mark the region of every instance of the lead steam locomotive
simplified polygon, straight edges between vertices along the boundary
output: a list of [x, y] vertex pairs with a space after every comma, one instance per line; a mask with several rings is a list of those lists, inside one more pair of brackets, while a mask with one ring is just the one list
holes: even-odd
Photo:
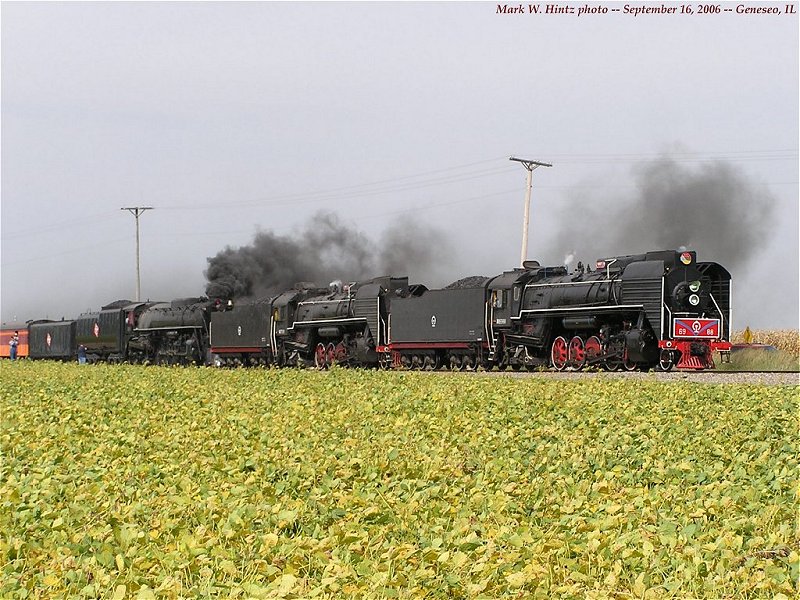
[[661, 251], [600, 259], [592, 270], [580, 264], [570, 273], [565, 266], [544, 267], [533, 261], [489, 279], [471, 278], [464, 284], [439, 290], [410, 284], [407, 277], [383, 277], [346, 284], [334, 281], [327, 289], [303, 282], [275, 297], [256, 301], [193, 298], [161, 303], [119, 301], [73, 321], [37, 321], [27, 326], [31, 358], [70, 358], [82, 343], [94, 359], [148, 363], [327, 367], [334, 364], [368, 367], [423, 369], [533, 369], [547, 366], [558, 370], [600, 367], [607, 369], [713, 369], [713, 351], [726, 358], [730, 352], [731, 276], [725, 268], [714, 262], [697, 262], [695, 252]]

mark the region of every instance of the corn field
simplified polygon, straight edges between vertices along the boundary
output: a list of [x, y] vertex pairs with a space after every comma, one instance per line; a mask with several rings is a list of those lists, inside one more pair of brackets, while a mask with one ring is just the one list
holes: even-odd
[[[779, 350], [787, 352], [796, 357], [800, 354], [800, 333], [796, 330], [751, 330], [752, 338], [752, 343], [757, 343], [775, 346]], [[734, 331], [731, 340], [734, 343], [745, 343], [745, 331]]]

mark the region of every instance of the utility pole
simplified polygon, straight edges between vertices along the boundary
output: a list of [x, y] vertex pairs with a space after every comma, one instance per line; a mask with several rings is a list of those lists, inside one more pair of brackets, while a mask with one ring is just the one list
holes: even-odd
[[153, 207], [124, 207], [119, 210], [125, 210], [134, 215], [136, 227], [136, 294], [135, 301], [140, 302], [140, 247], [139, 224], [139, 217], [144, 211], [153, 209]]
[[511, 156], [509, 160], [521, 163], [527, 169], [527, 185], [525, 199], [522, 243], [520, 265], [524, 267], [524, 263], [527, 257], [528, 235], [530, 210], [530, 205], [532, 186], [532, 171], [539, 166], [552, 167], [552, 164], [536, 161], [518, 158]]

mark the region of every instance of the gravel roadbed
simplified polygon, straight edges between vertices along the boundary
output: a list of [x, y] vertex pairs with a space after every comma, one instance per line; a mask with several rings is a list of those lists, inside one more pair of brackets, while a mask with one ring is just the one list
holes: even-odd
[[599, 377], [608, 379], [615, 378], [640, 379], [652, 381], [674, 381], [711, 384], [746, 384], [769, 385], [800, 385], [800, 372], [754, 372], [710, 371], [696, 372], [674, 371], [666, 373], [660, 372], [511, 372], [485, 371], [475, 373], [479, 376], [493, 376], [517, 378], [538, 377], [565, 380], [565, 381]]

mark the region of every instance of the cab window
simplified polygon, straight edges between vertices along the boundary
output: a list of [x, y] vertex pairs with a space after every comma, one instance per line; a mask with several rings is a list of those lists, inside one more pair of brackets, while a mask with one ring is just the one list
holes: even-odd
[[495, 290], [493, 293], [493, 308], [503, 308], [506, 303], [506, 298], [507, 290]]

